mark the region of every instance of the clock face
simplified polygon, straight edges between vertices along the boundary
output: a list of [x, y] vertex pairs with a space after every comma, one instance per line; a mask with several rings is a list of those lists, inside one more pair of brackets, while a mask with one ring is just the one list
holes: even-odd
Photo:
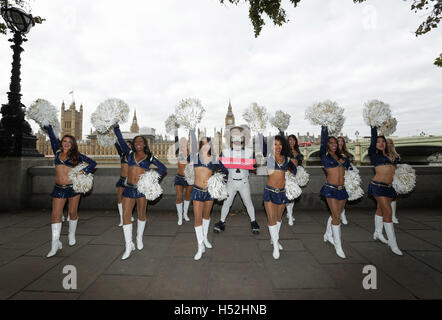
[[232, 119], [228, 119], [228, 124], [232, 124]]

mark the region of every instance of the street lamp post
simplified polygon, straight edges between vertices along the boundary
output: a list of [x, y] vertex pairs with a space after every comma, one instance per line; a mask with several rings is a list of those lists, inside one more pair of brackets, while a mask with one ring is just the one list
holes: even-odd
[[1, 14], [8, 27], [13, 33], [13, 38], [8, 40], [14, 44], [10, 47], [13, 49], [12, 76], [11, 74], [10, 92], [8, 92], [8, 103], [2, 105], [1, 109], [2, 117], [0, 121], [0, 156], [42, 156], [36, 149], [36, 137], [32, 135], [31, 127], [25, 119], [25, 111], [26, 107], [21, 103], [21, 95], [20, 74], [21, 60], [20, 55], [23, 50], [21, 46], [23, 42], [27, 41], [25, 36], [35, 24], [44, 21], [39, 17], [33, 17], [22, 10], [18, 8], [10, 7], [1, 7]]

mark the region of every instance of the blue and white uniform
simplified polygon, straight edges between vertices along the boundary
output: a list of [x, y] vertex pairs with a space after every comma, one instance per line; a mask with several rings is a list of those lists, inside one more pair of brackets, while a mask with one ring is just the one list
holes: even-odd
[[[327, 126], [322, 126], [321, 132], [321, 136], [320, 157], [323, 165], [325, 169], [330, 168], [342, 167], [348, 170], [348, 169], [352, 170], [350, 162], [348, 158], [343, 158], [343, 162], [338, 161], [334, 158], [327, 152], [328, 130]], [[326, 182], [321, 189], [320, 194], [326, 198], [334, 198], [340, 200], [348, 199], [348, 194], [344, 186], [339, 186]]]
[[[55, 157], [54, 160], [55, 166], [64, 165], [73, 168], [74, 166], [71, 159], [67, 158], [66, 160], [62, 160], [60, 157], [62, 150], [60, 149], [61, 143], [56, 137], [51, 125], [43, 127], [48, 132], [50, 139], [52, 149]], [[60, 185], [56, 184], [51, 194], [51, 197], [56, 198], [70, 198], [79, 195], [79, 193], [76, 193], [73, 189], [73, 184], [64, 185]], [[79, 163], [86, 163], [89, 165], [82, 170], [86, 174], [91, 173], [97, 164], [95, 161], [80, 153], [79, 156]]]
[[[127, 158], [127, 162], [130, 168], [132, 166], [137, 166], [147, 171], [153, 163], [158, 169], [159, 176], [163, 176], [167, 171], [166, 166], [161, 162], [153, 155], [148, 159], [147, 156], [139, 161], [135, 160], [135, 152], [128, 147], [124, 139], [118, 125], [113, 129], [116, 135], [123, 152]], [[132, 198], [138, 198], [145, 197], [145, 195], [139, 192], [136, 185], [126, 182], [124, 191], [123, 192], [123, 197]]]
[[[115, 142], [115, 146], [120, 157], [120, 163], [123, 164], [127, 164], [127, 157], [123, 152], [119, 144]], [[119, 180], [117, 181], [116, 185], [117, 189], [119, 187], [124, 188], [126, 183], [127, 177], [120, 176]]]

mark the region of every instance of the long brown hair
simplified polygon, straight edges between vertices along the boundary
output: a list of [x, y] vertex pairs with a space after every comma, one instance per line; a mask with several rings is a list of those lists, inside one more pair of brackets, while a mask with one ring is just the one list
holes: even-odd
[[[345, 139], [343, 137], [339, 137], [337, 138], [338, 142], [338, 148], [340, 153], [344, 155], [345, 155], [346, 158], [351, 160], [353, 157], [353, 155], [347, 150], [346, 143]], [[343, 143], [342, 149], [340, 148], [339, 147], [339, 139], [342, 139]]]
[[72, 144], [70, 149], [68, 152], [68, 157], [71, 161], [74, 166], [78, 165], [79, 161], [80, 154], [78, 150], [78, 146], [75, 138], [71, 135], [65, 134], [60, 141], [60, 149], [62, 149], [62, 143], [65, 138], [70, 138], [72, 142]]

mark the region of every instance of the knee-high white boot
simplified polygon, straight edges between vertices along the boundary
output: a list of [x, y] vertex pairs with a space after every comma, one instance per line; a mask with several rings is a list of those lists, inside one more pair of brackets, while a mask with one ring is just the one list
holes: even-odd
[[117, 226], [122, 227], [123, 225], [123, 216], [122, 218], [123, 212], [122, 203], [119, 203], [117, 204], [119, 213], [120, 221], [119, 225]]
[[396, 216], [397, 203], [396, 200], [391, 202], [392, 214], [392, 222], [396, 224], [400, 223], [399, 222]]
[[323, 239], [324, 237], [324, 242], [330, 242], [333, 246], [334, 244], [334, 243], [332, 231], [331, 225], [332, 219], [332, 217], [329, 217], [327, 223], [326, 232], [324, 234]]
[[51, 249], [49, 253], [47, 255], [48, 258], [54, 256], [57, 252], [57, 251], [62, 249], [62, 245], [61, 241], [59, 241], [61, 231], [62, 223], [53, 223], [52, 225], [51, 223], [52, 238]]
[[289, 221], [288, 222], [289, 225], [292, 226], [295, 219], [293, 216], [293, 212], [294, 202], [289, 202], [286, 207], [287, 213], [287, 217]]
[[194, 260], [198, 260], [201, 259], [202, 255], [204, 252], [204, 237], [203, 226], [197, 226], [199, 227], [194, 227], [196, 235], [198, 246], [198, 250], [194, 257]]
[[335, 249], [336, 252], [338, 256], [342, 258], [346, 258], [345, 254], [342, 249], [341, 238], [341, 225], [332, 225], [332, 231]]
[[145, 221], [142, 221], [138, 219], [137, 222], [137, 238], [136, 236], [137, 242], [137, 248], [138, 250], [142, 250], [144, 246], [143, 243], [143, 236], [145, 228], [146, 223], [146, 219]]
[[341, 222], [345, 225], [349, 224], [348, 223], [345, 213], [346, 212], [345, 207], [341, 213]]
[[183, 215], [184, 220], [186, 221], [190, 221], [189, 217], [188, 216], [188, 210], [190, 203], [190, 201], [188, 201], [184, 200]]
[[210, 242], [209, 243], [207, 236], [208, 238], [208, 231], [210, 223], [210, 219], [202, 219], [202, 223], [204, 236], [204, 243], [205, 247], [210, 248], [208, 249], [212, 248], [212, 246]]
[[[268, 226], [272, 242], [276, 244], [278, 243], [279, 237], [278, 226], [276, 225], [272, 226]], [[274, 245], [273, 248], [273, 255], [274, 259], [279, 259], [280, 255], [279, 251], [279, 247], [278, 245]]]
[[[275, 226], [277, 227], [278, 239], [278, 248], [279, 250], [283, 250], [283, 248], [281, 244], [279, 242], [279, 235], [281, 224], [281, 223], [282, 222], [278, 221]], [[270, 244], [272, 245], [274, 244], [273, 239], [271, 236], [270, 240]]]
[[388, 242], [383, 235], [383, 217], [381, 216], [375, 215], [375, 231], [373, 235], [373, 239], [376, 240], [378, 240], [385, 244], [388, 244]]
[[400, 255], [404, 255], [398, 247], [396, 240], [393, 223], [391, 221], [390, 223], [384, 222], [384, 228], [385, 228], [388, 239], [388, 244], [391, 249], [395, 254]]
[[177, 213], [178, 217], [178, 225], [182, 225], [183, 215], [183, 203], [178, 203], [180, 204], [176, 204]]
[[70, 246], [74, 246], [76, 244], [76, 240], [75, 236], [77, 225], [78, 219], [77, 217], [77, 220], [70, 220], [69, 223], [69, 231], [68, 235], [69, 243]]
[[125, 225], [123, 225], [123, 229], [125, 241], [125, 245], [126, 245], [125, 251], [121, 259], [124, 260], [130, 257], [131, 252], [135, 250], [135, 246], [133, 242], [132, 241], [132, 222], [131, 224]]

